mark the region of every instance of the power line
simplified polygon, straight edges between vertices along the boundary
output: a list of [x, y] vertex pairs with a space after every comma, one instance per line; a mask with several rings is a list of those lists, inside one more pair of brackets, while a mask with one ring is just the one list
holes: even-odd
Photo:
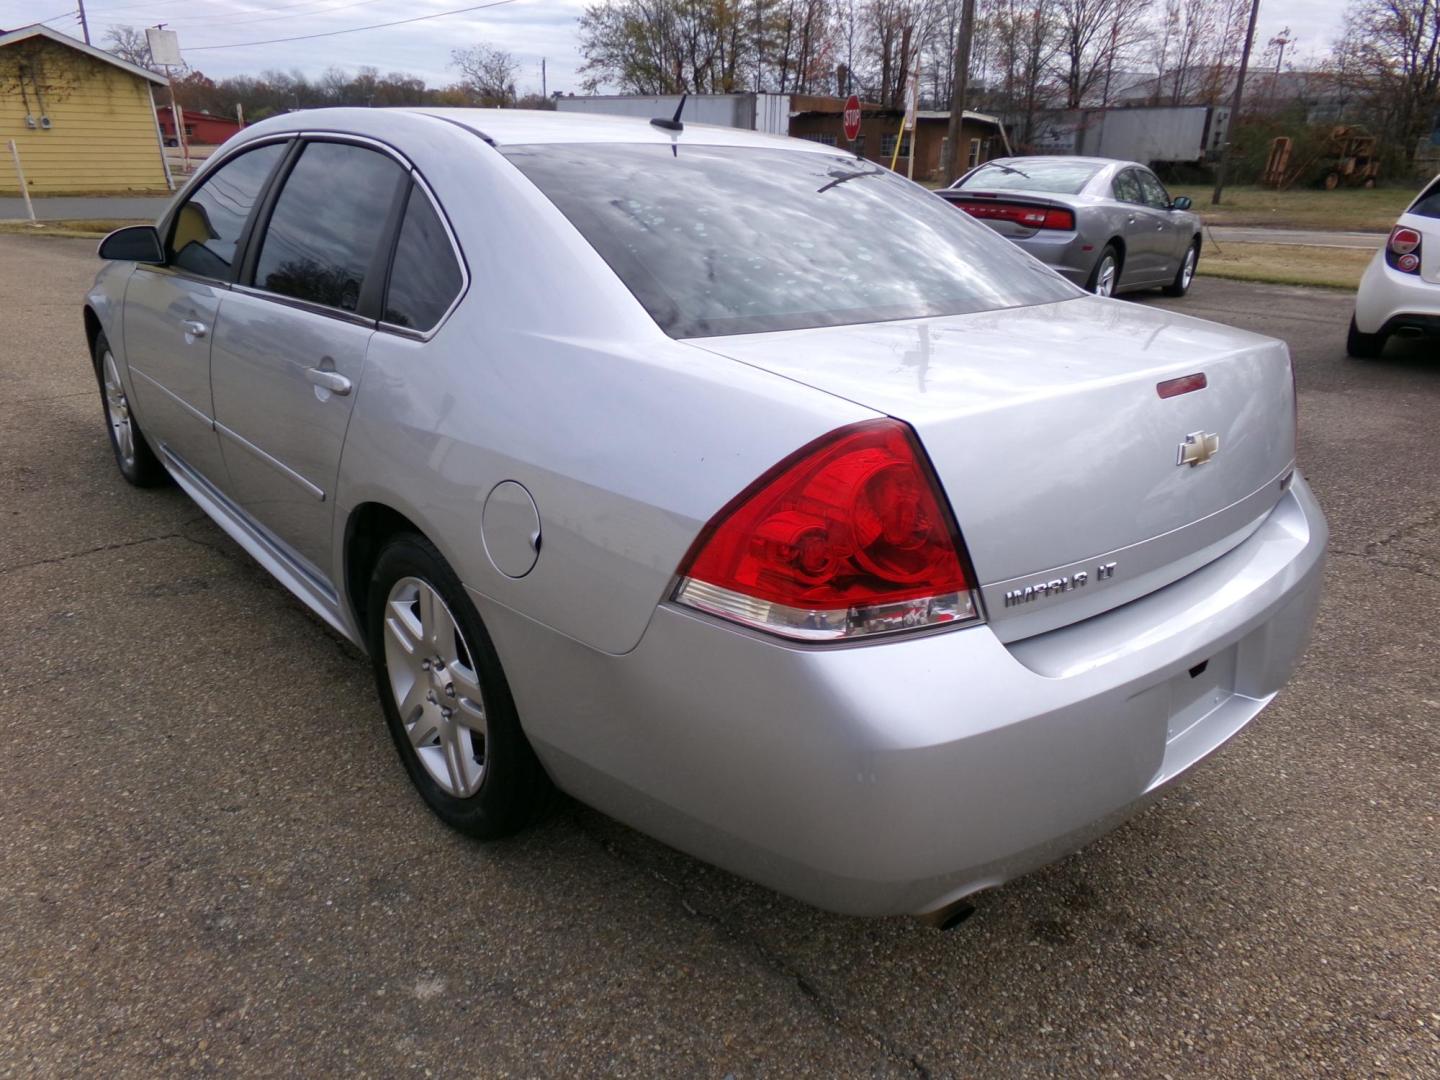
[[182, 2], [193, 3], [195, 0], [151, 0], [148, 3], [129, 4], [112, 7], [106, 6], [99, 9], [101, 14], [108, 14], [108, 12], [141, 9], [150, 9]]
[[[240, 18], [207, 19], [200, 17], [177, 19], [167, 25], [176, 26], [202, 25], [207, 26], [235, 26], [293, 18], [319, 17], [381, 2], [386, 0], [357, 0], [351, 3], [331, 4], [330, 0], [319, 0], [323, 4], [330, 4], [313, 11], [297, 11], [284, 15], [264, 15], [252, 18], [260, 8], [234, 13], [246, 17]], [[299, 3], [283, 5], [268, 10], [272, 12], [284, 11], [293, 8], [315, 8], [318, 0], [303, 0]]]
[[397, 26], [502, 6], [516, 1], [514, 0], [492, 0], [490, 2], [468, 7], [372, 25], [312, 34], [254, 41], [191, 47], [186, 48], [187, 52], [246, 47], [316, 39]]

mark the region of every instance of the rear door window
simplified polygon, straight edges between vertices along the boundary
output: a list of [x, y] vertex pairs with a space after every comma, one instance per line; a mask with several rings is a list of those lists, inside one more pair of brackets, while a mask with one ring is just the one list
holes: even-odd
[[1432, 218], [1440, 219], [1440, 179], [1438, 179], [1424, 191], [1407, 212], [1411, 214]]
[[345, 311], [356, 312], [367, 277], [372, 272], [388, 214], [405, 173], [393, 159], [375, 150], [341, 143], [317, 142], [306, 145], [280, 191], [262, 241], [253, 281], [257, 289]]
[[167, 263], [192, 274], [224, 281], [231, 280], [237, 245], [248, 218], [269, 176], [284, 155], [288, 143], [270, 143], [239, 154], [214, 171], [179, 209], [174, 218], [167, 245]]
[[1119, 173], [1113, 181], [1113, 190], [1115, 198], [1120, 201], [1133, 204], [1141, 204], [1145, 201], [1135, 170], [1127, 169]]
[[422, 331], [432, 329], [441, 320], [463, 288], [463, 275], [448, 235], [430, 200], [419, 187], [412, 186], [398, 237], [384, 305], [383, 321], [396, 326]]

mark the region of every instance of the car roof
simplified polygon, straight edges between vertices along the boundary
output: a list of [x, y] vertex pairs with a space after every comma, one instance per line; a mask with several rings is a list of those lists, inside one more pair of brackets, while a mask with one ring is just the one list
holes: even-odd
[[685, 122], [682, 132], [672, 132], [656, 127], [644, 118], [560, 111], [483, 108], [410, 107], [406, 108], [336, 108], [303, 110], [262, 121], [267, 131], [338, 130], [362, 135], [371, 134], [378, 119], [407, 115], [439, 119], [470, 131], [497, 147], [544, 144], [604, 143], [748, 146], [836, 154], [846, 152], [814, 142], [726, 127]]
[[1048, 161], [1092, 165], [1098, 167], [1127, 167], [1134, 166], [1145, 167], [1136, 162], [1120, 159], [1098, 157], [1063, 155], [1018, 155], [1014, 156], [990, 159], [986, 164], [998, 162], [1003, 163], [1043, 160]]

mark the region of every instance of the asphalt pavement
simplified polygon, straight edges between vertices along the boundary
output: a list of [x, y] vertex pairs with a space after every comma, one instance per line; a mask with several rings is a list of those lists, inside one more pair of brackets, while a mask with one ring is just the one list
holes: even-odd
[[80, 299], [96, 268], [90, 242], [0, 235], [0, 940], [0, 1076], [316, 1075], [731, 1076], [1440, 1076], [1440, 576], [1440, 359], [1416, 344], [1370, 363], [1343, 356], [1347, 295], [1201, 279], [1185, 300], [1139, 299], [1287, 338], [1298, 361], [1302, 463], [1333, 525], [1327, 593], [1309, 655], [1288, 690], [1235, 741], [1139, 818], [1060, 863], [979, 897], [977, 914], [954, 931], [824, 914], [692, 860], [569, 801], [517, 840], [479, 847], [442, 828], [411, 791], [385, 731], [366, 665], [174, 490], [138, 491], [122, 483], [111, 461], [80, 322]]

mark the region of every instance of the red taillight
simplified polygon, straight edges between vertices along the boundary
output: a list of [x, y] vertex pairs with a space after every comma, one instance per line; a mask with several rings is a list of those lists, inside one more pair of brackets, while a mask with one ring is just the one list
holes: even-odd
[[1408, 227], [1398, 226], [1393, 229], [1388, 242], [1389, 250], [1398, 256], [1408, 254], [1414, 251], [1419, 247], [1422, 238], [1419, 232]]
[[1395, 226], [1386, 244], [1386, 262], [1393, 268], [1405, 273], [1419, 274], [1421, 265], [1421, 248], [1422, 236], [1417, 230], [1403, 226]]
[[977, 611], [956, 531], [924, 457], [907, 426], [889, 419], [851, 425], [815, 441], [779, 464], [719, 512], [705, 528], [680, 567], [676, 601], [788, 637], [813, 640], [850, 639], [875, 634], [976, 619]]
[[1074, 230], [1075, 220], [1073, 212], [1064, 208], [1030, 206], [1021, 204], [981, 201], [956, 201], [954, 205], [975, 217], [984, 220], [1002, 220], [1037, 229]]

